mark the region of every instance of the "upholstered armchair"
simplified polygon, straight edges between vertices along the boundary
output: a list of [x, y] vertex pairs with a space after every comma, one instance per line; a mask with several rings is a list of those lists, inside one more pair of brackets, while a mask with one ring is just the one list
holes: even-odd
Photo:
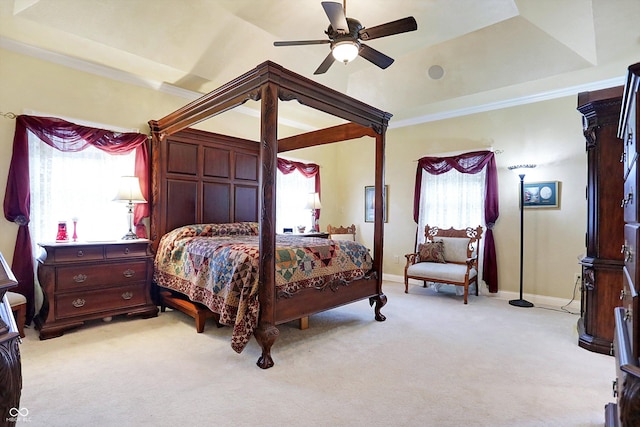
[[483, 231], [482, 227], [459, 229], [450, 228], [445, 230], [440, 228], [427, 225], [425, 229], [425, 243], [419, 245], [418, 252], [404, 255], [407, 259], [404, 271], [405, 294], [408, 293], [409, 279], [422, 280], [424, 288], [429, 283], [441, 283], [464, 287], [464, 304], [467, 304], [469, 286], [475, 282], [475, 294], [478, 295], [478, 258], [477, 254], [478, 244]]

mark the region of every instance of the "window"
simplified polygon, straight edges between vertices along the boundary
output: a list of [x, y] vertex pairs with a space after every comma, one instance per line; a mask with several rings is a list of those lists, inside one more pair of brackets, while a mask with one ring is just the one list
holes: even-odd
[[[113, 201], [117, 188], [120, 176], [134, 174], [135, 150], [123, 155], [112, 155], [91, 146], [81, 151], [73, 152], [60, 151], [42, 142], [29, 132], [29, 168], [31, 195], [30, 229], [34, 246], [38, 242], [55, 240], [58, 221], [66, 221], [70, 240], [73, 233], [72, 218], [78, 218], [77, 231], [79, 240], [115, 240], [121, 238], [129, 228], [125, 204]], [[39, 254], [35, 249], [34, 254]]]
[[[424, 231], [426, 224], [443, 228], [461, 228], [469, 226], [475, 226], [484, 224], [484, 203], [486, 179], [484, 170], [476, 174], [464, 173], [452, 169], [448, 172], [438, 175], [434, 175], [426, 173], [422, 174], [422, 181], [418, 230]], [[424, 233], [419, 232], [418, 243], [424, 242]]]
[[307, 178], [300, 171], [296, 170], [285, 175], [279, 169], [277, 173], [276, 190], [276, 229], [278, 233], [283, 232], [283, 228], [294, 228], [300, 225], [304, 225], [308, 231], [311, 226], [311, 211], [305, 208], [309, 193], [315, 192], [315, 177]]

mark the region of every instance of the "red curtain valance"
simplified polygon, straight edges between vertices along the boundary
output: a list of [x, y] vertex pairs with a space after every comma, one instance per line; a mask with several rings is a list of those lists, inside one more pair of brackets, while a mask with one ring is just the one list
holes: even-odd
[[[123, 133], [74, 124], [58, 118], [21, 115], [16, 118], [16, 126], [13, 144], [13, 150], [4, 201], [4, 214], [6, 219], [19, 225], [12, 265], [12, 270], [19, 282], [17, 291], [27, 297], [27, 323], [34, 317], [34, 269], [30, 235], [28, 226], [30, 219], [30, 197], [28, 132], [31, 132], [45, 143], [61, 151], [77, 152], [91, 146], [112, 154], [124, 154], [135, 150], [135, 174], [140, 180], [142, 194], [148, 201], [149, 191], [149, 180], [147, 136], [139, 133]], [[134, 213], [137, 234], [142, 237], [146, 237], [146, 232], [141, 223], [142, 218], [149, 216], [149, 204], [137, 204]]]
[[485, 235], [484, 243], [483, 279], [487, 284], [490, 292], [494, 293], [498, 291], [497, 261], [493, 233], [492, 229], [499, 216], [499, 204], [497, 174], [497, 169], [494, 152], [489, 151], [476, 151], [448, 157], [422, 157], [418, 162], [414, 194], [414, 222], [418, 222], [420, 206], [421, 188], [423, 171], [433, 175], [442, 174], [454, 169], [462, 173], [475, 174], [481, 172], [486, 166], [486, 181], [485, 206], [484, 211], [487, 228]]
[[[277, 166], [279, 171], [286, 175], [297, 170], [307, 178], [315, 177], [315, 191], [319, 196], [321, 195], [320, 174], [320, 166], [313, 163], [307, 164], [303, 163], [280, 158], [278, 156], [277, 161]], [[316, 209], [315, 218], [319, 221], [320, 213], [320, 209]]]

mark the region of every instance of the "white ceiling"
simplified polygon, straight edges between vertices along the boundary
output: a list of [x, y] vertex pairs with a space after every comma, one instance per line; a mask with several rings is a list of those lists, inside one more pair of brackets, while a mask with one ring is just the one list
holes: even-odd
[[[0, 46], [94, 70], [202, 93], [209, 92], [266, 60], [271, 60], [291, 70], [393, 114], [391, 125], [412, 124], [438, 117], [568, 94], [585, 89], [622, 84], [627, 66], [640, 60], [640, 0], [347, 0], [347, 14], [369, 27], [413, 15], [419, 24], [417, 31], [369, 41], [368, 45], [394, 58], [396, 62], [384, 71], [360, 57], [347, 65], [335, 63], [325, 75], [314, 76], [313, 72], [327, 55], [330, 45], [274, 47], [273, 41], [322, 39], [329, 22], [318, 0], [0, 0]], [[439, 80], [430, 79], [428, 71], [432, 65], [442, 66], [446, 74]], [[290, 116], [294, 120], [307, 121], [304, 117]]]

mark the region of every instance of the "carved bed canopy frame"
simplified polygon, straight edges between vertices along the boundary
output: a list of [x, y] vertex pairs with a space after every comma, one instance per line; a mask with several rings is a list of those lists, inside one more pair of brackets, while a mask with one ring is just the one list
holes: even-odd
[[[274, 342], [279, 332], [275, 327], [275, 246], [276, 242], [275, 215], [276, 208], [275, 197], [277, 162], [277, 153], [368, 136], [375, 138], [375, 206], [383, 206], [385, 134], [391, 115], [290, 71], [268, 60], [226, 84], [160, 119], [149, 122], [152, 134], [152, 157], [158, 156], [158, 145], [175, 133], [243, 104], [249, 100], [260, 101], [259, 179], [260, 183], [258, 200], [260, 235], [260, 269], [259, 273], [260, 324], [256, 332], [257, 339]], [[349, 123], [277, 140], [278, 100], [285, 101], [297, 100], [301, 104], [343, 119]], [[383, 209], [376, 209], [374, 219], [374, 235], [373, 270], [377, 272], [377, 299], [376, 318], [384, 321], [384, 316], [380, 315], [379, 308], [387, 301], [382, 291], [383, 227]], [[163, 210], [153, 208], [151, 216], [151, 237], [156, 247], [160, 237], [169, 230], [162, 229], [166, 223], [162, 221]], [[158, 203], [159, 191], [157, 183], [153, 181], [151, 195], [152, 203]], [[265, 367], [272, 361], [259, 362], [260, 367]], [[264, 359], [266, 347], [262, 344]], [[268, 347], [265, 355], [270, 359]]]

